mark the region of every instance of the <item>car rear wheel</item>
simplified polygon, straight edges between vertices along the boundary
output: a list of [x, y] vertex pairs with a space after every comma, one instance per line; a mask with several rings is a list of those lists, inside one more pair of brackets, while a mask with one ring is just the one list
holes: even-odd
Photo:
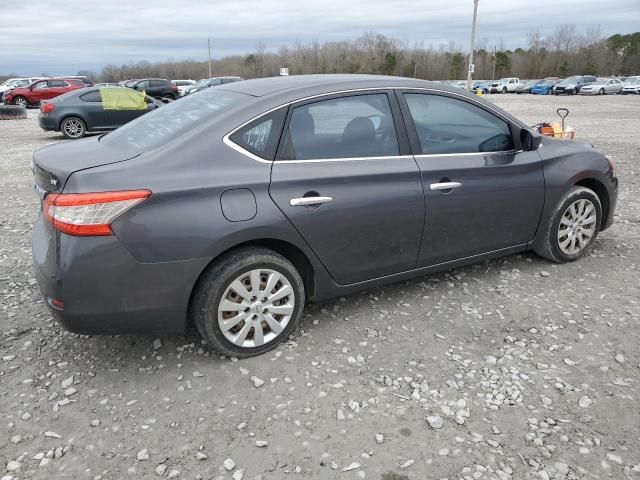
[[539, 255], [550, 260], [561, 263], [577, 260], [588, 253], [593, 246], [599, 232], [602, 219], [602, 207], [598, 196], [590, 189], [574, 186], [561, 198], [555, 210], [548, 221], [541, 239], [534, 247], [535, 252]]
[[86, 133], [86, 126], [83, 120], [79, 118], [75, 117], [67, 117], [61, 122], [60, 129], [64, 136], [70, 139], [78, 139], [84, 137]]
[[29, 103], [26, 97], [20, 96], [18, 96], [13, 99], [13, 105], [22, 106], [26, 109], [29, 105]]
[[197, 286], [191, 305], [191, 315], [201, 335], [214, 350], [225, 355], [239, 357], [249, 357], [269, 351], [288, 338], [300, 320], [305, 300], [305, 292], [302, 278], [292, 263], [277, 253], [266, 248], [250, 247], [237, 250], [220, 259], [207, 270]]

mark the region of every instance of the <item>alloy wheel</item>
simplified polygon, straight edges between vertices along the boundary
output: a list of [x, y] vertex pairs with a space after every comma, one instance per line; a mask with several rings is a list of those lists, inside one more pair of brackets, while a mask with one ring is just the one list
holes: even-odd
[[579, 199], [569, 205], [561, 217], [557, 234], [558, 245], [563, 254], [572, 256], [577, 255], [589, 245], [595, 233], [596, 219], [596, 209], [593, 203], [587, 199]]
[[68, 137], [75, 138], [82, 136], [84, 129], [84, 127], [80, 121], [75, 119], [70, 119], [65, 122], [63, 128], [64, 132]]
[[28, 105], [28, 104], [27, 100], [23, 97], [18, 97], [13, 101], [14, 105], [21, 106], [26, 108]]
[[227, 340], [238, 347], [247, 348], [255, 348], [273, 341], [280, 335], [290, 321], [295, 309], [295, 293], [290, 281], [280, 272], [270, 269], [254, 269], [240, 275], [229, 284], [221, 298], [218, 308], [218, 325]]

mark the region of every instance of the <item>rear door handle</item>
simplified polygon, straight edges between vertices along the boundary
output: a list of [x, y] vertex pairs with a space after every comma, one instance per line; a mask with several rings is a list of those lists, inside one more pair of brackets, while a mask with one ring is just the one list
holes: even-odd
[[333, 197], [323, 196], [316, 196], [314, 197], [303, 197], [290, 199], [290, 206], [305, 206], [321, 204], [333, 201]]
[[462, 186], [462, 184], [458, 182], [444, 182], [440, 183], [436, 183], [430, 184], [430, 190], [434, 191], [437, 190], [450, 190]]

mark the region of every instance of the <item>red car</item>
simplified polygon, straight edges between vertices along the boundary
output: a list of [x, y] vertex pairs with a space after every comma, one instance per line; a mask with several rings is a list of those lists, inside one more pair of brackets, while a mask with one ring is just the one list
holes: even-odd
[[48, 100], [73, 90], [86, 87], [80, 79], [51, 78], [49, 79], [37, 81], [26, 87], [18, 88], [7, 90], [4, 94], [4, 104], [20, 105], [26, 107], [32, 105], [37, 106], [41, 100]]

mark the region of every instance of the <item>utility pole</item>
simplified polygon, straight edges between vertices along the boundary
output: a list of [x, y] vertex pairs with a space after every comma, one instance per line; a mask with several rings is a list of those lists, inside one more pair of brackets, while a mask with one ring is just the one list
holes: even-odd
[[211, 43], [209, 38], [208, 40], [208, 65], [209, 77], [207, 78], [211, 78], [212, 77], [212, 73], [211, 54]]
[[496, 46], [494, 45], [493, 59], [492, 76], [492, 80], [496, 79], [495, 78], [496, 59]]
[[474, 70], [473, 58], [474, 56], [474, 46], [476, 27], [477, 12], [478, 4], [479, 0], [474, 0], [474, 10], [471, 36], [469, 58], [469, 64], [467, 80], [467, 90], [471, 91], [471, 86], [472, 74]]

